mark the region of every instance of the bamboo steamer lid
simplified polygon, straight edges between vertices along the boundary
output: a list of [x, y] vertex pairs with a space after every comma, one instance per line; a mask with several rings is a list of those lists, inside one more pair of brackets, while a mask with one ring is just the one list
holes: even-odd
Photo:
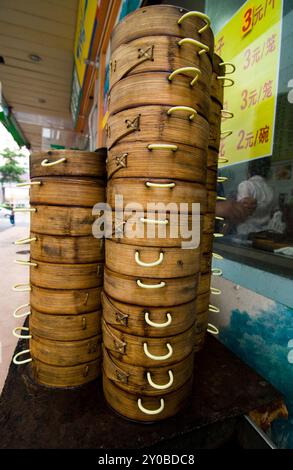
[[143, 307], [136, 305], [123, 303], [110, 297], [103, 292], [102, 296], [103, 312], [103, 316], [106, 323], [123, 333], [147, 337], [160, 337], [176, 335], [190, 328], [193, 324], [195, 320], [197, 299], [182, 305], [165, 307]]
[[37, 264], [30, 267], [30, 279], [32, 284], [39, 287], [43, 287], [49, 289], [84, 289], [101, 286], [103, 281], [103, 263], [71, 264], [51, 263], [38, 261], [31, 259], [32, 263]]
[[30, 253], [32, 258], [39, 261], [54, 263], [67, 263], [71, 264], [80, 263], [91, 263], [101, 261], [104, 259], [104, 239], [97, 239], [92, 236], [84, 236], [76, 237], [62, 236], [44, 235], [31, 232], [30, 236], [35, 239], [30, 246]]
[[113, 178], [140, 178], [144, 177], [149, 178], [165, 178], [166, 176], [180, 180], [200, 183], [205, 184], [206, 180], [206, 166], [207, 154], [206, 150], [181, 144], [176, 151], [164, 147], [149, 151], [147, 142], [134, 141], [130, 143], [119, 143], [113, 147], [108, 151], [107, 166], [108, 179]]
[[103, 348], [103, 370], [106, 377], [112, 381], [121, 389], [127, 392], [137, 394], [142, 394], [148, 396], [156, 396], [166, 394], [176, 390], [182, 386], [192, 377], [193, 371], [193, 364], [194, 354], [192, 353], [183, 360], [170, 366], [149, 367], [139, 366], [132, 364], [127, 364], [123, 363], [113, 356], [110, 352]]
[[50, 365], [61, 366], [72, 366], [86, 363], [90, 361], [95, 360], [101, 357], [101, 336], [99, 335], [90, 338], [77, 341], [55, 341], [43, 338], [34, 335], [30, 340], [30, 350], [33, 361], [35, 359]]
[[198, 275], [195, 275], [182, 278], [172, 279], [159, 279], [141, 278], [122, 275], [105, 268], [104, 279], [104, 291], [111, 297], [122, 302], [143, 306], [152, 307], [163, 307], [173, 305], [180, 305], [191, 301], [195, 298], [198, 284]]
[[76, 315], [55, 315], [39, 312], [32, 307], [29, 322], [30, 333], [35, 336], [57, 341], [69, 341], [80, 340], [93, 337], [101, 333], [101, 310], [93, 312]]
[[[173, 74], [162, 72], [149, 72], [136, 74], [122, 79], [114, 85], [108, 95], [109, 113], [111, 115], [131, 108], [143, 106], [168, 105], [169, 109], [173, 107], [183, 106], [192, 108], [194, 112], [208, 119], [210, 114], [210, 96], [208, 91], [203, 91], [199, 80], [193, 85], [194, 78], [198, 76], [198, 72], [194, 73], [190, 76], [183, 74], [178, 75], [173, 78]], [[172, 113], [168, 118], [172, 121]], [[188, 113], [186, 119], [190, 120]]]
[[102, 286], [98, 287], [83, 289], [78, 288], [76, 289], [47, 289], [31, 284], [30, 303], [32, 308], [42, 313], [56, 315], [77, 315], [92, 312], [100, 309], [101, 305], [101, 294]]
[[200, 70], [199, 86], [210, 95], [210, 90], [212, 71], [212, 65], [209, 56], [205, 53], [198, 54], [201, 51], [205, 51], [202, 47], [198, 46], [179, 37], [162, 35], [158, 36], [147, 36], [136, 39], [120, 46], [111, 54], [110, 71], [110, 89], [120, 80], [126, 77], [147, 72], [172, 72], [177, 69], [184, 67], [195, 67]]
[[150, 422], [159, 421], [170, 417], [178, 413], [183, 407], [187, 406], [188, 400], [192, 390], [192, 378], [180, 388], [168, 394], [164, 394], [163, 398], [159, 397], [153, 397], [129, 393], [121, 389], [103, 374], [103, 387], [105, 398], [110, 407], [120, 415], [132, 420], [144, 422]]
[[75, 237], [76, 236], [88, 236], [92, 235], [92, 226], [97, 216], [92, 215], [92, 208], [49, 205], [44, 205], [32, 204], [32, 205], [36, 212], [31, 212], [31, 229], [34, 233], [50, 235], [63, 235]]
[[123, 363], [132, 364], [145, 367], [155, 367], [172, 365], [184, 359], [192, 353], [194, 342], [195, 328], [194, 324], [189, 329], [182, 333], [172, 336], [161, 338], [142, 337], [123, 333], [109, 325], [102, 319], [103, 344], [105, 348], [111, 352], [112, 357], [116, 358]]
[[177, 180], [166, 179], [144, 178], [126, 178], [122, 179], [113, 179], [108, 182], [107, 191], [107, 202], [112, 208], [115, 207], [115, 196], [119, 195], [123, 197], [123, 207], [129, 210], [137, 210], [137, 203], [144, 211], [155, 212], [159, 206], [150, 207], [150, 204], [156, 205], [164, 203], [163, 209], [159, 209], [159, 211], [165, 210], [165, 207], [170, 203], [170, 212], [179, 211], [180, 204], [185, 204], [186, 206], [181, 206], [180, 213], [192, 213], [194, 209], [193, 204], [200, 204], [200, 210], [203, 214], [207, 209], [207, 196], [205, 187], [197, 183], [188, 183]]
[[37, 179], [33, 178], [32, 182], [38, 181], [42, 184], [32, 185], [30, 189], [30, 201], [32, 205], [37, 204], [72, 206], [89, 207], [93, 207], [96, 203], [105, 201], [105, 185], [103, 181], [90, 178], [79, 179], [72, 177], [50, 177], [38, 177]]
[[101, 178], [105, 178], [105, 164], [107, 152], [105, 148], [100, 148], [94, 152], [90, 152], [75, 150], [51, 150], [44, 152], [32, 152], [30, 156], [30, 174], [31, 178], [42, 176], [46, 177], [53, 176], [69, 176]]
[[108, 150], [118, 143], [130, 143], [138, 141], [142, 141], [152, 148], [160, 143], [171, 145], [174, 152], [181, 148], [180, 144], [192, 146], [206, 150], [208, 146], [209, 130], [209, 124], [207, 120], [198, 113], [191, 121], [188, 115], [177, 112], [171, 114], [171, 116], [167, 114], [172, 106], [141, 106], [123, 111], [109, 117], [106, 128], [107, 138], [107, 146]]
[[100, 358], [96, 360], [85, 363], [72, 366], [63, 367], [46, 364], [34, 358], [31, 365], [32, 374], [34, 378], [39, 384], [50, 387], [63, 388], [67, 388], [78, 387], [96, 379], [101, 374], [101, 363]]
[[181, 248], [175, 248], [145, 247], [120, 243], [110, 240], [106, 240], [105, 249], [105, 258], [106, 266], [111, 270], [123, 274], [131, 276], [138, 276], [154, 278], [175, 278], [193, 275], [200, 271], [200, 247], [193, 250], [184, 250]]
[[176, 6], [162, 5], [156, 5], [141, 8], [126, 16], [122, 21], [117, 24], [112, 33], [111, 38], [111, 53], [113, 53], [120, 45], [141, 37], [162, 35], [171, 36], [176, 36], [182, 38], [193, 38], [205, 44], [209, 47], [209, 53], [211, 57], [214, 49], [214, 39], [212, 31], [207, 22], [202, 18], [202, 14], [194, 11], [192, 16], [187, 18], [181, 18], [189, 11]]
[[212, 241], [207, 237], [201, 237], [200, 241], [198, 235], [201, 234], [204, 224], [204, 215], [196, 214], [187, 214], [181, 213], [180, 215], [175, 213], [159, 213], [149, 214], [146, 212], [140, 214], [139, 212], [134, 216], [133, 212], [125, 210], [124, 213], [117, 211], [109, 214], [112, 218], [112, 232], [106, 235], [107, 239], [112, 239], [118, 243], [142, 246], [159, 247], [175, 247], [189, 249], [197, 248], [199, 241], [207, 252], [212, 250]]

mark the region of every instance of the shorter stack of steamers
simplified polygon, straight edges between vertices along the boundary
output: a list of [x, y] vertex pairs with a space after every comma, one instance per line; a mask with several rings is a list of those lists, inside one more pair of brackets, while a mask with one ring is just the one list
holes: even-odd
[[[218, 311], [210, 303], [211, 262], [214, 231], [218, 158], [225, 72], [221, 59], [214, 55], [214, 39], [208, 16], [197, 12], [189, 12], [177, 7], [159, 5], [139, 9], [117, 25], [112, 35], [109, 104], [109, 116], [107, 126], [107, 202], [112, 211], [110, 215], [112, 230], [105, 242], [104, 288], [102, 294], [103, 317], [100, 311], [100, 298], [102, 283], [103, 241], [92, 236], [92, 209], [95, 204], [104, 201], [105, 149], [95, 152], [57, 151], [33, 154], [31, 158], [31, 233], [29, 239], [17, 243], [30, 243], [31, 253], [30, 261], [21, 263], [30, 265], [30, 293], [29, 333], [20, 337], [30, 337], [30, 358], [22, 362], [19, 352], [14, 359], [15, 363], [31, 361], [34, 376], [39, 383], [60, 387], [80, 385], [98, 376], [103, 352], [103, 384], [106, 401], [117, 413], [130, 419], [146, 422], [159, 420], [172, 416], [187, 404], [193, 381], [194, 353], [202, 347], [206, 331], [218, 332], [208, 321], [208, 310]], [[198, 235], [182, 233], [182, 225], [190, 230], [196, 226]]]
[[[31, 155], [30, 168], [30, 192], [31, 232], [29, 238], [16, 241], [17, 245], [30, 244], [30, 261], [16, 260], [19, 264], [28, 265], [30, 269], [30, 309], [27, 313], [29, 320], [29, 326], [15, 328], [14, 334], [20, 338], [29, 339], [29, 347], [26, 351], [31, 357], [22, 358], [24, 350], [14, 357], [14, 363], [32, 362], [32, 373], [38, 382], [45, 385], [60, 387], [69, 387], [80, 385], [94, 379], [99, 375], [101, 358], [101, 291], [103, 282], [104, 240], [94, 238], [92, 234], [92, 226], [94, 219], [92, 212], [94, 204], [105, 201], [105, 168], [106, 152], [104, 148], [95, 153], [66, 150], [35, 153]], [[15, 317], [25, 315], [21, 306], [15, 313]], [[23, 286], [16, 286], [17, 291]]]

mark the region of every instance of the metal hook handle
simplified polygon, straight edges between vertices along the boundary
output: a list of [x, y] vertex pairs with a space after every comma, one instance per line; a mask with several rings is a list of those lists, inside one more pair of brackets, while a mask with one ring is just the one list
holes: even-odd
[[163, 220], [159, 220], [147, 218], [140, 218], [140, 222], [144, 223], [148, 223], [162, 225], [166, 225], [170, 222], [169, 221], [168, 219]]
[[194, 85], [200, 77], [201, 75], [201, 71], [199, 68], [195, 67], [182, 67], [175, 70], [169, 75], [168, 80], [171, 81], [179, 74], [183, 74], [188, 72], [192, 72], [196, 75], [195, 76], [190, 83], [191, 86], [195, 86]]
[[174, 376], [172, 370], [169, 370], [168, 373], [169, 377], [169, 381], [167, 384], [163, 385], [156, 384], [152, 379], [151, 377], [151, 373], [149, 372], [147, 372], [147, 378], [149, 385], [156, 389], [161, 390], [165, 390], [171, 387], [174, 381]]
[[[235, 83], [236, 82], [232, 79], [225, 76], [219, 76], [218, 75], [217, 80], [223, 80], [223, 82], [224, 82], [222, 86], [225, 87], [232, 87]], [[227, 84], [224, 83], [228, 82], [227, 83]]]
[[213, 313], [220, 313], [220, 309], [217, 307], [211, 304], [209, 304], [209, 311]]
[[18, 307], [18, 308], [14, 310], [13, 315], [14, 318], [19, 318], [27, 316], [31, 314], [31, 311], [25, 312], [21, 314], [17, 315], [18, 312], [23, 308], [30, 307], [30, 304], [24, 304]]
[[171, 150], [174, 152], [178, 150], [178, 146], [177, 145], [169, 144], [149, 144], [147, 147], [149, 151], [156, 150]]
[[34, 208], [28, 207], [30, 208], [16, 208], [15, 207], [14, 212], [36, 212], [37, 210], [38, 209]]
[[35, 237], [27, 238], [29, 237], [21, 239], [15, 241], [14, 244], [17, 245], [21, 245], [30, 243], [34, 241], [37, 241], [37, 238]]
[[20, 265], [29, 266], [37, 267], [38, 265], [37, 263], [23, 260], [14, 260], [15, 263]]
[[170, 313], [168, 312], [166, 313], [167, 319], [167, 321], [163, 323], [156, 323], [150, 320], [150, 317], [149, 312], [145, 312], [145, 320], [147, 324], [153, 327], [158, 328], [164, 328], [168, 326], [172, 323], [172, 317]]
[[148, 415], [156, 415], [161, 413], [164, 409], [164, 400], [162, 397], [160, 400], [160, 407], [156, 410], [150, 410], [145, 408], [142, 404], [142, 402], [140, 398], [139, 398], [137, 402], [138, 406], [138, 407], [140, 410], [142, 412]]
[[22, 187], [36, 185], [40, 185], [43, 183], [40, 181], [32, 181], [34, 182], [29, 182], [19, 183], [15, 186], [17, 187]]
[[16, 354], [15, 355], [13, 358], [13, 362], [15, 365], [19, 365], [31, 362], [32, 360], [32, 358], [25, 359], [20, 361], [16, 359], [19, 357], [25, 354], [30, 353], [30, 349], [26, 349], [26, 350], [21, 351]]
[[156, 261], [148, 263], [144, 262], [140, 260], [140, 255], [139, 251], [136, 251], [135, 256], [135, 260], [137, 264], [143, 267], [152, 267], [160, 265], [162, 262], [164, 257], [164, 253], [162, 252], [161, 251], [159, 257]]
[[148, 349], [148, 345], [147, 343], [143, 343], [143, 347], [145, 355], [149, 358], [156, 361], [161, 361], [169, 359], [173, 354], [173, 349], [170, 343], [166, 343], [166, 346], [168, 350], [168, 353], [164, 355], [160, 356], [151, 354]]
[[236, 71], [236, 67], [233, 63], [227, 62], [222, 62], [218, 65], [223, 66], [225, 66], [226, 69], [226, 66], [230, 66], [231, 67], [231, 71], [227, 73], [225, 69], [225, 75], [229, 75], [234, 73]]
[[214, 335], [218, 335], [219, 333], [219, 332], [218, 328], [214, 325], [210, 323], [208, 323], [208, 325], [207, 332], [208, 332]]
[[175, 111], [182, 111], [190, 113], [189, 118], [189, 120], [193, 120], [197, 113], [197, 112], [194, 108], [185, 106], [173, 106], [175, 107], [171, 107], [167, 112], [168, 117], [170, 115]]
[[27, 327], [21, 326], [23, 327], [17, 327], [12, 330], [12, 333], [16, 338], [21, 339], [31, 339], [32, 337], [32, 335], [23, 335], [16, 332], [19, 331], [29, 331], [29, 328]]
[[206, 15], [200, 12], [192, 11], [185, 13], [178, 21], [178, 25], [182, 24], [182, 22], [186, 19], [194, 16], [204, 20], [206, 23], [206, 25], [202, 27], [202, 28], [198, 30], [198, 33], [201, 34], [205, 31], [210, 27], [211, 22], [210, 18]]
[[199, 55], [209, 52], [210, 48], [205, 44], [201, 42], [191, 38], [183, 38], [177, 43], [179, 47], [187, 43], [187, 44], [191, 44], [197, 47], [201, 48], [198, 52]]
[[158, 183], [148, 182], [148, 180], [145, 184], [146, 186], [152, 188], [150, 187], [163, 188], [169, 188], [171, 189], [175, 187], [176, 185], [177, 184], [173, 182], [171, 183]]
[[13, 291], [18, 292], [29, 292], [31, 291], [31, 287], [30, 284], [15, 284], [13, 287]]
[[47, 159], [45, 159], [41, 162], [41, 166], [43, 167], [47, 167], [54, 166], [61, 163], [66, 162], [66, 158], [64, 157], [62, 158], [61, 158], [53, 162], [51, 162]]
[[163, 281], [162, 281], [158, 284], [144, 284], [141, 280], [137, 280], [137, 285], [142, 288], [149, 289], [154, 289], [161, 288], [165, 287], [166, 283]]

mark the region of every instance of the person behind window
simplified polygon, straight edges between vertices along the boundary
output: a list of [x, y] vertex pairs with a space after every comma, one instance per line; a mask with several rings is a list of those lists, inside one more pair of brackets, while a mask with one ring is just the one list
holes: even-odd
[[269, 158], [250, 161], [248, 168], [248, 179], [240, 183], [238, 187], [237, 197], [237, 201], [241, 202], [246, 198], [253, 198], [256, 202], [256, 207], [252, 214], [242, 223], [237, 226], [237, 234], [243, 236], [247, 236], [250, 234], [268, 230], [270, 221], [273, 213], [277, 208], [277, 205], [273, 188], [269, 186], [266, 180], [270, 170], [270, 162]]

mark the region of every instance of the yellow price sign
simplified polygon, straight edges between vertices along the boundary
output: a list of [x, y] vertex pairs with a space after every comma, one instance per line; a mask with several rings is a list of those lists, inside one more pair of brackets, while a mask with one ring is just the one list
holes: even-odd
[[[229, 120], [229, 129], [233, 129], [233, 134], [221, 141], [220, 156], [229, 159], [229, 164], [248, 160], [272, 154], [276, 105], [277, 100], [282, 21], [283, 0], [248, 0], [236, 13], [216, 36], [215, 50], [222, 57], [225, 62], [231, 62], [237, 67], [232, 79], [236, 82], [234, 86], [225, 88], [224, 101], [224, 108], [234, 113], [234, 118]], [[221, 130], [225, 131], [226, 124], [224, 119]]]

